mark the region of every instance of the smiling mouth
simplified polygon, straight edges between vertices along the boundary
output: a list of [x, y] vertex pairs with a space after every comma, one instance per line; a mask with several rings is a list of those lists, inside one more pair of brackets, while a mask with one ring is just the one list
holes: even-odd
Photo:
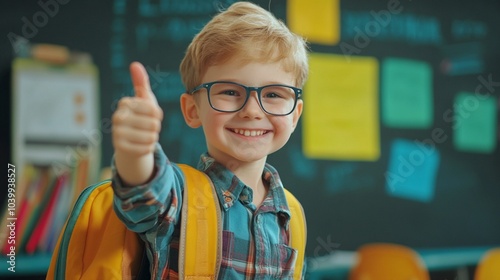
[[239, 129], [228, 129], [231, 131], [237, 134], [238, 134], [249, 137], [254, 137], [263, 135], [268, 133], [270, 131], [266, 130], [257, 130]]

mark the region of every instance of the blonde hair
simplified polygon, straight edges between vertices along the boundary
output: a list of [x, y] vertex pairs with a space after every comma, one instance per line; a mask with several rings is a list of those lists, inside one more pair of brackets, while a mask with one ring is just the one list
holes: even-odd
[[243, 62], [282, 62], [285, 71], [292, 73], [297, 77], [295, 86], [302, 87], [306, 81], [308, 73], [307, 46], [303, 38], [291, 32], [284, 23], [274, 17], [271, 13], [256, 5], [248, 2], [237, 2], [214, 17], [194, 38], [189, 46], [180, 66], [180, 71], [183, 84], [188, 91], [199, 85], [204, 74], [208, 67], [222, 63], [237, 55]]

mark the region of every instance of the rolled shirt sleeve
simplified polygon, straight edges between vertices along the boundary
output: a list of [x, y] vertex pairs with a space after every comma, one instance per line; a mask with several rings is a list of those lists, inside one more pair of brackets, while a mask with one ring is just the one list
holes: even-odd
[[182, 191], [184, 184], [183, 174], [178, 166], [170, 162], [159, 144], [157, 144], [154, 153], [154, 162], [156, 173], [152, 180], [143, 185], [135, 186], [127, 186], [123, 183], [118, 174], [115, 166], [114, 157], [112, 163], [112, 185], [114, 192], [114, 208], [117, 215], [125, 224], [131, 230], [140, 233], [145, 233], [155, 229], [160, 223], [165, 222], [171, 224], [175, 224], [179, 217], [182, 203]]

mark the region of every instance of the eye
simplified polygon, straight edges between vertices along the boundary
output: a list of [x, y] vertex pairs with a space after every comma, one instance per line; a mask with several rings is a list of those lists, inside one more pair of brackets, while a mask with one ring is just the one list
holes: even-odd
[[213, 85], [211, 89], [212, 95], [226, 96], [233, 97], [245, 96], [246, 94], [245, 89], [237, 85], [229, 83], [217, 83]]
[[219, 93], [220, 94], [231, 96], [236, 96], [240, 95], [239, 92], [238, 92], [234, 90], [225, 90]]
[[266, 92], [264, 96], [266, 98], [282, 98], [282, 95], [276, 92]]
[[268, 86], [270, 87], [265, 87], [262, 91], [262, 95], [260, 95], [264, 98], [273, 99], [285, 99], [287, 100], [292, 98], [293, 99], [295, 94], [294, 94], [293, 90], [287, 87], [281, 86]]

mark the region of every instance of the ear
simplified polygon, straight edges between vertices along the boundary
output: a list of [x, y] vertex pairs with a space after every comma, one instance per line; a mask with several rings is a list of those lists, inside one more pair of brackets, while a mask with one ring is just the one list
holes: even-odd
[[198, 107], [196, 103], [196, 101], [193, 95], [187, 93], [183, 93], [180, 98], [181, 108], [186, 124], [192, 128], [197, 128], [201, 126], [201, 121], [198, 112]]
[[297, 103], [296, 107], [292, 113], [292, 125], [293, 131], [294, 131], [297, 125], [298, 121], [299, 120], [302, 113], [303, 107], [303, 101], [304, 100], [300, 99], [296, 101], [298, 102]]

